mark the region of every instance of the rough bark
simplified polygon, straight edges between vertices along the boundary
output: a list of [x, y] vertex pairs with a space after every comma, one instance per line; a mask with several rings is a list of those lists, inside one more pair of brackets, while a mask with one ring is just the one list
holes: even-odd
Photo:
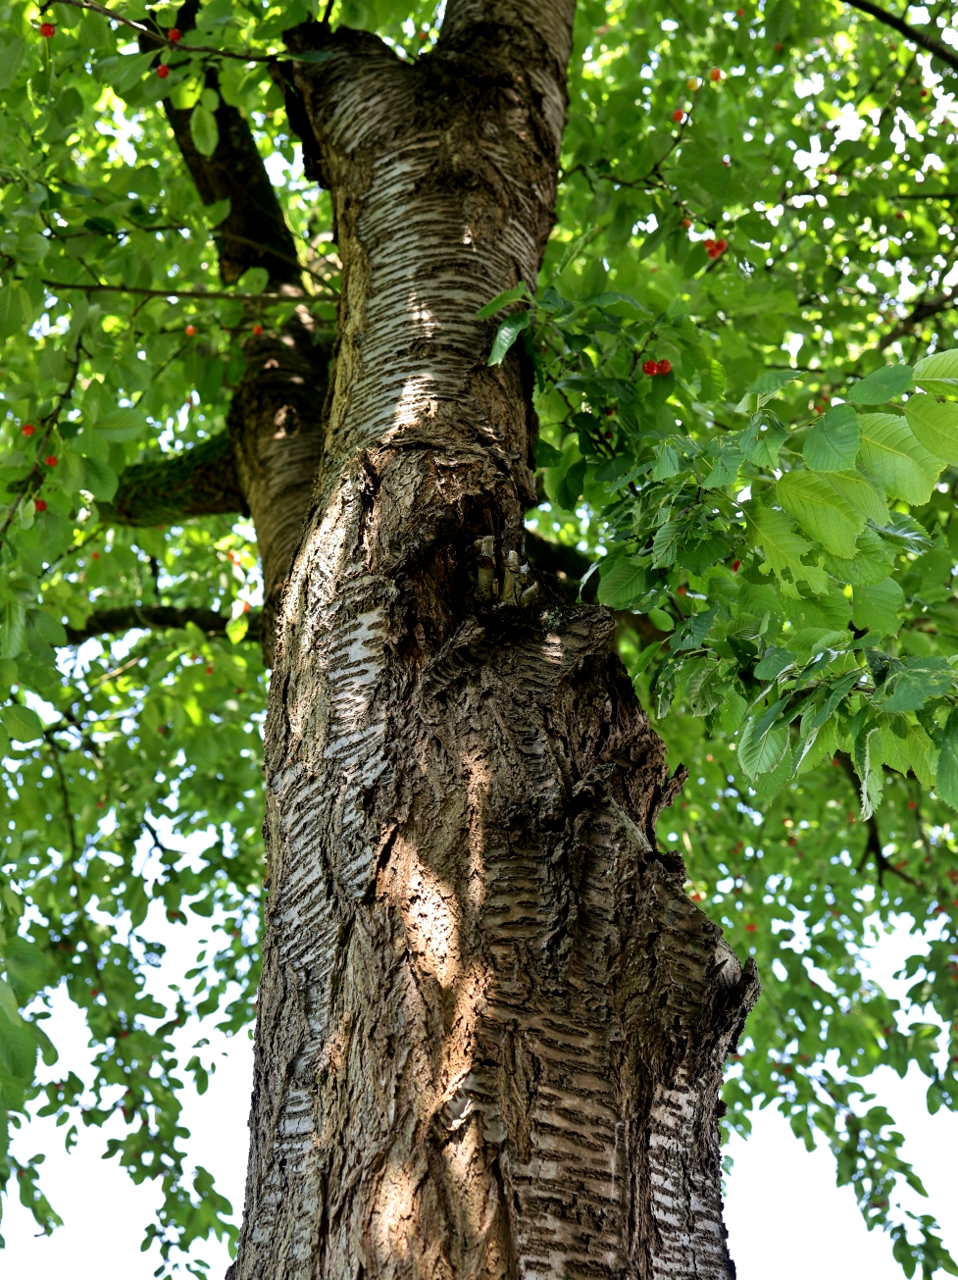
[[570, 605], [527, 565], [522, 516], [534, 499], [530, 454], [535, 425], [521, 349], [496, 368], [485, 365], [495, 325], [474, 319], [483, 303], [521, 278], [533, 286], [552, 222], [573, 0], [531, 0], [525, 5], [449, 0], [437, 51], [409, 66], [369, 35], [311, 25], [288, 34], [294, 48], [325, 46], [330, 58], [290, 69], [292, 97], [310, 168], [332, 189], [343, 280], [334, 376], [316, 495], [281, 606], [266, 738], [268, 887], [245, 1218], [231, 1280], [667, 1277], [732, 1277], [722, 1226], [717, 1118], [723, 1062], [757, 989], [751, 962], [743, 971], [717, 929], [685, 896], [681, 860], [655, 849], [655, 818], [680, 787], [614, 653], [614, 621], [605, 609]]

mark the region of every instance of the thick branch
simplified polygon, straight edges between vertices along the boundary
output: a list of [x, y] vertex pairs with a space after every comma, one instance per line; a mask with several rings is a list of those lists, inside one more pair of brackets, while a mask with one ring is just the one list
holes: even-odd
[[[72, 645], [100, 635], [119, 634], [136, 629], [171, 630], [184, 628], [191, 623], [208, 635], [223, 635], [230, 618], [211, 610], [154, 606], [132, 605], [117, 608], [93, 611], [80, 628], [66, 627], [67, 643]], [[260, 610], [249, 612], [246, 640], [258, 642], [260, 629]]]
[[[275, 192], [244, 114], [221, 98], [215, 114], [218, 128], [218, 143], [211, 157], [204, 157], [196, 148], [190, 128], [191, 108], [176, 108], [169, 97], [164, 100], [164, 108], [176, 141], [203, 203], [209, 205], [229, 199], [230, 212], [214, 233], [219, 255], [221, 279], [227, 284], [235, 282], [249, 267], [266, 267], [272, 285], [301, 285], [302, 271], [297, 262], [296, 245], [287, 226]], [[188, 0], [177, 13], [177, 27], [184, 32], [194, 29], [199, 0]], [[218, 73], [212, 66], [206, 72], [206, 87], [220, 93]], [[141, 36], [141, 47], [150, 48], [151, 38]]]
[[904, 38], [926, 50], [954, 69], [958, 71], [958, 52], [931, 36], [925, 34], [894, 14], [868, 0], [847, 0], [850, 6], [868, 14], [884, 24], [899, 32]]
[[142, 527], [175, 524], [186, 519], [215, 514], [248, 513], [248, 507], [237, 477], [230, 435], [223, 432], [202, 443], [175, 454], [159, 454], [128, 467], [123, 473], [113, 503], [100, 505], [101, 518], [106, 522]]

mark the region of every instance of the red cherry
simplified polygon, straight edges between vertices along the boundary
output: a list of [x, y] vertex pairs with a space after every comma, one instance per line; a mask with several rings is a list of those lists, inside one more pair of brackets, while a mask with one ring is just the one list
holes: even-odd
[[658, 365], [656, 361], [652, 360], [648, 360], [642, 363], [642, 372], [648, 376], [655, 376], [658, 372]]
[[911, 811], [916, 809], [916, 802], [912, 801], [908, 801], [908, 807]]
[[757, 931], [757, 925], [753, 923], [745, 924], [745, 931], [751, 933]]
[[722, 77], [722, 73], [720, 69], [716, 67], [709, 72], [709, 77], [712, 82], [716, 82], [720, 81]]
[[214, 670], [213, 667], [209, 666], [205, 668], [205, 673], [208, 675], [212, 675]]
[[685, 119], [685, 112], [680, 108], [678, 108], [673, 111], [672, 116], [673, 122], [680, 123]]
[[789, 837], [787, 841], [788, 846], [793, 847], [797, 844], [797, 840], [793, 837]]
[[719, 253], [724, 252], [728, 246], [727, 241], [723, 239], [719, 239], [716, 243], [715, 246]]
[[91, 553], [91, 558], [94, 560], [98, 560], [100, 557], [100, 552], [95, 551]]
[[739, 18], [745, 15], [745, 9], [740, 8], [736, 10], [736, 14]]
[[258, 336], [262, 334], [263, 330], [263, 326], [261, 324], [257, 324], [252, 327], [252, 332], [254, 336]]
[[243, 612], [247, 614], [250, 610], [250, 604], [247, 602], [243, 602]]
[[29, 437], [35, 433], [35, 425], [28, 423], [21, 428], [22, 435]]
[[188, 324], [185, 328], [185, 332], [186, 336], [191, 337], [195, 336], [196, 332], [195, 328], [192, 324]]
[[418, 36], [420, 42], [425, 42], [428, 38], [428, 32], [424, 31], [419, 31]]
[[663, 376], [669, 374], [672, 368], [670, 361], [666, 359], [660, 360], [657, 365], [657, 373]]
[[688, 218], [684, 218], [681, 222], [681, 226], [687, 229], [692, 226], [692, 220]]
[[168, 30], [168, 39], [174, 43], [179, 42], [182, 38], [182, 32], [175, 27]]
[[776, 43], [774, 46], [774, 49], [777, 53], [783, 49], [783, 43]]
[[721, 252], [716, 246], [711, 248], [707, 249], [707, 256], [712, 260], [714, 260], [721, 256]]
[[928, 92], [929, 92], [927, 88], [922, 88], [920, 92], [920, 97], [924, 97], [928, 96]]
[[52, 38], [55, 33], [55, 26], [48, 22], [43, 22], [39, 28], [39, 32], [42, 37], [47, 39]]
[[717, 243], [713, 238], [709, 238], [703, 241], [706, 250], [710, 250], [716, 248]]
[[734, 561], [732, 566], [733, 572], [738, 572], [741, 565], [741, 561], [739, 560]]
[[170, 75], [169, 67], [162, 63], [157, 69], [157, 76], [162, 79], [166, 78]]
[[48, 455], [44, 460], [45, 464], [50, 467], [53, 468], [58, 465], [58, 461], [57, 457], [53, 455]]
[[36, 512], [41, 513], [47, 511], [47, 504], [45, 500], [39, 498], [35, 500], [35, 508]]
[[681, 595], [685, 595], [687, 592], [687, 588], [684, 584], [679, 586], [677, 590], [677, 594]]

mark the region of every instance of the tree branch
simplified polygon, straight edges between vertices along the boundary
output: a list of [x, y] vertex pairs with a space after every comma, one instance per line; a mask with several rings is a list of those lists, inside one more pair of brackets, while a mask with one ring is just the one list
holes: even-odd
[[221, 432], [209, 440], [172, 454], [158, 452], [124, 469], [113, 502], [98, 504], [101, 520], [108, 523], [141, 527], [175, 524], [187, 519], [216, 514], [249, 514], [248, 507], [237, 476], [232, 443], [227, 432]]
[[[212, 610], [138, 605], [132, 605], [112, 609], [94, 610], [80, 628], [66, 627], [67, 643], [73, 645], [98, 636], [109, 634], [120, 634], [136, 629], [165, 630], [183, 629], [191, 622], [207, 635], [215, 636], [224, 635], [229, 618]], [[260, 610], [252, 610], [248, 616], [248, 630], [244, 640], [258, 643], [260, 638]]]
[[877, 345], [878, 351], [883, 351], [898, 338], [912, 333], [918, 325], [934, 316], [955, 308], [958, 303], [958, 287], [948, 292], [918, 303], [908, 315], [900, 320], [888, 333], [883, 336]]
[[108, 292], [160, 298], [172, 297], [209, 300], [250, 301], [264, 300], [269, 301], [291, 300], [294, 296], [288, 292], [265, 292], [257, 294], [250, 294], [234, 292], [178, 289], [174, 288], [154, 289], [122, 285], [114, 285], [97, 283], [69, 282], [44, 279], [41, 283], [53, 290], [76, 290], [86, 292]]
[[898, 32], [906, 39], [931, 53], [953, 69], [958, 71], [958, 52], [931, 36], [925, 34], [894, 14], [868, 0], [846, 0], [849, 5], [869, 15]]

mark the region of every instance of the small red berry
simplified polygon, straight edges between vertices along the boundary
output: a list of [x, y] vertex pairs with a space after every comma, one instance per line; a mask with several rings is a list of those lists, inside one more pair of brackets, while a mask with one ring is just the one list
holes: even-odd
[[179, 42], [182, 38], [182, 32], [175, 27], [168, 30], [168, 39], [174, 43]]
[[920, 92], [920, 97], [924, 97], [928, 96], [928, 92], [929, 92], [927, 88], [922, 88]]
[[721, 252], [719, 251], [717, 247], [707, 248], [707, 256], [712, 260], [714, 260], [721, 256]]
[[91, 558], [94, 560], [98, 560], [100, 557], [100, 552], [95, 551], [91, 553]]
[[687, 229], [692, 226], [692, 220], [688, 218], [684, 218], [681, 222], [681, 226]]
[[205, 673], [208, 675], [212, 675], [214, 670], [213, 667], [209, 666], [205, 668]]
[[157, 69], [157, 76], [162, 79], [166, 78], [170, 75], [169, 67], [162, 63]]
[[722, 77], [722, 73], [720, 69], [716, 67], [709, 72], [709, 77], [712, 82], [716, 82], [720, 81]]
[[243, 612], [247, 614], [250, 610], [250, 604], [247, 602], [243, 602]]
[[252, 328], [252, 332], [254, 336], [258, 336], [262, 334], [263, 330], [263, 326], [260, 324], [255, 324]]
[[739, 7], [736, 11], [736, 16], [741, 17], [745, 15], [745, 9]]
[[793, 847], [797, 844], [797, 840], [793, 837], [789, 837], [787, 841], [788, 846]]
[[35, 425], [28, 423], [21, 428], [21, 431], [24, 436], [31, 437], [35, 432]]
[[713, 238], [709, 238], [703, 241], [706, 250], [710, 250], [716, 248], [717, 243]]
[[911, 799], [908, 803], [908, 807], [911, 811], [916, 809], [916, 803]]
[[783, 43], [777, 43], [774, 46], [774, 50], [779, 53], [783, 48]]
[[50, 467], [53, 468], [58, 465], [58, 461], [57, 457], [53, 455], [48, 455], [44, 460], [45, 464]]
[[418, 34], [418, 38], [421, 42], [425, 42], [428, 38], [428, 32], [424, 31], [420, 31]]
[[672, 116], [673, 121], [677, 123], [681, 123], [685, 117], [684, 109], [678, 108], [673, 111]]
[[656, 361], [652, 360], [648, 360], [642, 363], [642, 372], [648, 376], [655, 376], [658, 372], [658, 365]]
[[657, 373], [663, 376], [669, 374], [672, 368], [670, 361], [666, 359], [660, 360], [657, 365]]
[[723, 239], [719, 239], [716, 243], [715, 246], [719, 253], [724, 252], [728, 246], [727, 241]]
[[677, 594], [681, 595], [685, 595], [687, 593], [687, 589], [686, 585], [682, 584], [677, 588]]
[[745, 924], [745, 931], [751, 933], [757, 931], [757, 925], [753, 923]]
[[48, 22], [43, 22], [39, 28], [39, 32], [42, 37], [47, 39], [52, 38], [55, 33], [55, 29], [54, 25]]
[[188, 324], [185, 328], [185, 332], [186, 336], [191, 337], [195, 336], [196, 332], [195, 326]]
[[738, 572], [741, 565], [741, 560], [734, 560], [732, 568], [734, 572]]

